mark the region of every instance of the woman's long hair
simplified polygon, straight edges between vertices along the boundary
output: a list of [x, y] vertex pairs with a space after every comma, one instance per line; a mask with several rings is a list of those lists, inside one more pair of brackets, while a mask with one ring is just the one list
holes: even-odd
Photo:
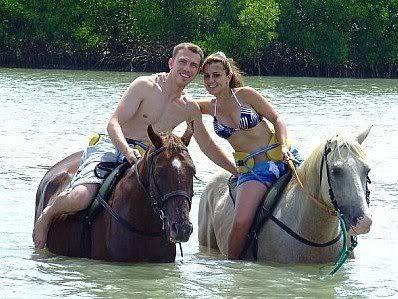
[[225, 54], [222, 52], [216, 52], [206, 57], [203, 63], [202, 70], [203, 70], [205, 66], [212, 63], [216, 63], [218, 62], [222, 64], [224, 69], [225, 70], [227, 75], [233, 74], [229, 83], [229, 87], [232, 88], [242, 87], [243, 85], [243, 78], [241, 70], [238, 67], [235, 62], [231, 58], [227, 58]]

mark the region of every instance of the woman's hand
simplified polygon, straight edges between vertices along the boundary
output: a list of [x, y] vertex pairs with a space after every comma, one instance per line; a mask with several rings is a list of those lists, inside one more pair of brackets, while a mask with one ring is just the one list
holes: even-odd
[[153, 74], [155, 75], [155, 79], [156, 83], [161, 83], [159, 82], [165, 83], [166, 79], [167, 79], [168, 73], [164, 72], [159, 73]]
[[291, 155], [289, 150], [285, 144], [282, 144], [281, 147], [282, 154], [283, 160], [284, 162], [288, 162], [290, 159], [290, 157]]

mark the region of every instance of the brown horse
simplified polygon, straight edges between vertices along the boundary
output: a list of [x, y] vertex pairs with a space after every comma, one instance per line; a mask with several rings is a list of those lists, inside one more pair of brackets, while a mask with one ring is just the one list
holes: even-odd
[[[181, 138], [171, 134], [157, 135], [149, 125], [148, 135], [153, 144], [136, 165], [128, 168], [112, 192], [109, 202], [109, 206], [96, 217], [90, 227], [83, 220], [84, 212], [80, 212], [73, 215], [64, 215], [55, 220], [51, 225], [48, 234], [47, 247], [51, 252], [62, 255], [77, 257], [86, 257], [104, 260], [130, 262], [171, 262], [175, 260], [176, 250], [175, 243], [186, 242], [192, 233], [192, 225], [189, 219], [189, 214], [193, 192], [193, 179], [195, 172], [193, 162], [186, 148], [192, 135], [192, 131], [188, 129]], [[77, 170], [81, 153], [75, 153], [56, 164], [46, 173], [37, 190], [35, 222], [49, 200], [64, 190]]]

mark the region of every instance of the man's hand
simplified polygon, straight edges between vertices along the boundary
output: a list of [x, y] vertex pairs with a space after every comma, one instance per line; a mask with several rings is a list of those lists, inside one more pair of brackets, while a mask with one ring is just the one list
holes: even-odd
[[137, 149], [131, 149], [126, 157], [127, 161], [132, 165], [136, 163], [141, 157], [141, 155]]

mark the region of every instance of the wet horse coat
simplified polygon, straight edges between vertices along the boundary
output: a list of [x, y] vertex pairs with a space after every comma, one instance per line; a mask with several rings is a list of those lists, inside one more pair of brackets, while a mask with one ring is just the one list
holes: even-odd
[[[186, 148], [192, 135], [188, 129], [181, 139], [174, 135], [158, 136], [149, 126], [148, 134], [154, 146], [151, 147], [137, 165], [127, 169], [111, 195], [109, 205], [117, 217], [105, 210], [100, 213], [89, 228], [82, 220], [84, 212], [80, 212], [73, 215], [62, 215], [51, 224], [48, 234], [47, 247], [53, 253], [69, 256], [80, 257], [86, 257], [105, 260], [131, 262], [171, 262], [175, 260], [175, 243], [187, 241], [192, 231], [192, 225], [189, 220], [189, 214], [193, 189], [194, 164]], [[36, 211], [35, 220], [51, 198], [63, 191], [68, 185], [79, 165], [80, 153], [75, 153], [56, 164], [49, 170], [40, 183], [36, 197]]]
[[[335, 216], [330, 215], [310, 198], [311, 196], [334, 211], [334, 205], [331, 200], [329, 189], [332, 189], [339, 209], [343, 213], [344, 221], [352, 234], [368, 233], [371, 223], [366, 200], [366, 184], [369, 167], [366, 162], [366, 157], [360, 145], [368, 134], [370, 128], [353, 139], [349, 139], [342, 136], [335, 136], [319, 145], [309, 156], [297, 170], [299, 176], [304, 186], [304, 191], [295, 178], [290, 181], [272, 215], [297, 234], [313, 243], [324, 244], [336, 239], [340, 233], [339, 219]], [[228, 175], [224, 173], [213, 177], [203, 191], [200, 202], [198, 219], [199, 227], [198, 237], [201, 246], [220, 250], [223, 254], [227, 255], [228, 237], [233, 219], [233, 203], [229, 195], [227, 184]], [[263, 261], [269, 261], [281, 263], [322, 263], [335, 262], [340, 254], [343, 242], [342, 238], [330, 245], [325, 247], [310, 246], [294, 238], [274, 222], [268, 220], [259, 232], [258, 239], [258, 260]], [[249, 249], [247, 258], [251, 258]], [[322, 157], [327, 158], [322, 163]]]

